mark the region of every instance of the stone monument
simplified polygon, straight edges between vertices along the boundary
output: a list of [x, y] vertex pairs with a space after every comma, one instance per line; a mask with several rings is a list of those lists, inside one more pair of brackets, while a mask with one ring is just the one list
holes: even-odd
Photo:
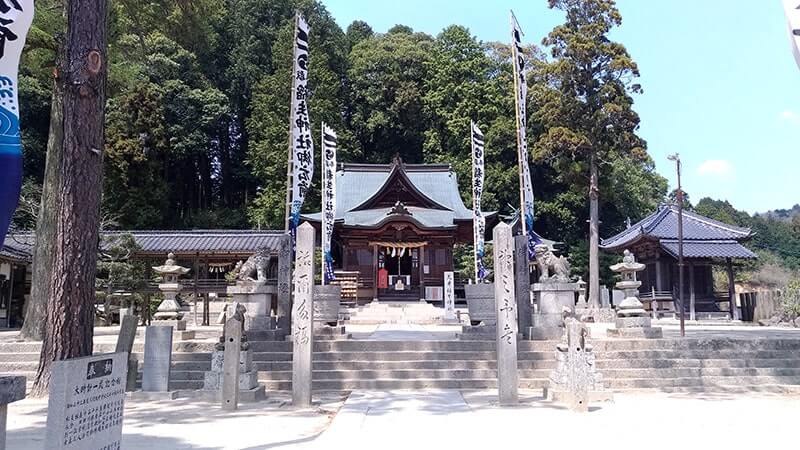
[[340, 316], [341, 296], [341, 285], [314, 285], [314, 300], [313, 304], [315, 325], [314, 328], [315, 339], [332, 340], [343, 340], [348, 339], [352, 336], [346, 333], [345, 327], [339, 323]]
[[510, 406], [518, 404], [518, 386], [519, 380], [517, 360], [517, 300], [515, 294], [514, 269], [514, 247], [511, 227], [502, 222], [493, 229], [494, 252], [495, 288], [496, 318], [497, 316], [496, 335], [497, 365], [499, 402], [501, 406]]
[[523, 338], [530, 338], [530, 328], [532, 325], [532, 311], [530, 273], [530, 269], [528, 251], [528, 236], [520, 235], [514, 237], [514, 250], [515, 290], [517, 299], [518, 317], [518, 329]]
[[247, 334], [243, 328], [243, 324], [246, 316], [246, 308], [241, 304], [234, 302], [228, 310], [226, 325], [223, 329], [223, 334], [216, 345], [212, 353], [211, 370], [204, 374], [203, 395], [199, 395], [213, 401], [223, 401], [221, 392], [223, 384], [226, 356], [226, 346], [228, 342], [230, 328], [227, 324], [234, 319], [239, 325], [239, 332], [235, 339], [239, 344], [238, 358], [233, 358], [234, 360], [238, 359], [238, 386], [237, 401], [257, 401], [265, 398], [265, 387], [258, 384], [258, 377], [257, 372], [253, 367], [253, 357], [249, 345]]
[[470, 325], [462, 325], [462, 333], [457, 334], [460, 340], [476, 340], [491, 341], [495, 340], [497, 318], [495, 309], [494, 290], [494, 283], [479, 283], [464, 285]]
[[50, 381], [44, 449], [51, 450], [120, 449], [124, 414], [125, 384], [128, 356], [123, 353], [111, 353], [54, 362]]
[[136, 334], [138, 323], [138, 317], [134, 315], [123, 316], [119, 334], [115, 349], [115, 353], [124, 353], [128, 355], [128, 362], [126, 382], [126, 391], [135, 391], [136, 387], [136, 381], [138, 370], [138, 361], [135, 356], [131, 356]]
[[186, 321], [183, 317], [184, 313], [177, 297], [182, 290], [182, 286], [179, 281], [179, 277], [188, 273], [190, 269], [177, 265], [174, 253], [169, 253], [167, 259], [163, 265], [152, 267], [155, 272], [162, 276], [163, 280], [158, 286], [163, 294], [164, 299], [159, 305], [153, 318], [152, 325], [160, 325], [171, 326], [180, 332], [177, 337], [182, 340], [194, 338], [194, 331], [186, 331]]
[[8, 404], [24, 399], [26, 395], [26, 377], [22, 376], [2, 376], [0, 379], [0, 450], [6, 450], [7, 408]]
[[137, 393], [136, 398], [163, 398], [174, 399], [176, 394], [169, 390], [172, 356], [172, 339], [173, 331], [172, 327], [154, 326], [148, 326], [145, 330], [145, 336], [144, 359], [142, 375], [142, 393]]
[[645, 269], [646, 265], [636, 262], [634, 254], [625, 249], [622, 262], [610, 267], [612, 271], [621, 274], [621, 280], [615, 286], [624, 292], [624, 299], [617, 305], [617, 317], [615, 321], [615, 327], [606, 331], [609, 337], [655, 338], [661, 338], [663, 335], [661, 327], [651, 327], [651, 319], [638, 298], [641, 282], [636, 280], [636, 273]]
[[570, 265], [563, 256], [556, 257], [550, 247], [544, 243], [535, 246], [536, 256], [536, 262], [539, 269], [539, 282], [532, 285], [538, 301], [538, 310], [533, 316], [532, 326], [529, 332], [531, 339], [542, 340], [559, 339], [563, 334], [563, 318], [562, 313], [564, 308], [575, 309], [575, 294], [579, 289], [579, 285], [570, 281]]
[[295, 262], [293, 303], [291, 319], [292, 327], [293, 356], [292, 363], [292, 402], [295, 407], [307, 407], [311, 405], [312, 395], [312, 361], [314, 337], [313, 315], [314, 267], [315, 232], [313, 226], [306, 222], [298, 227]]
[[597, 372], [595, 365], [595, 357], [592, 346], [589, 342], [589, 330], [585, 324], [578, 320], [570, 310], [565, 307], [564, 314], [564, 332], [561, 342], [557, 345], [555, 353], [557, 366], [551, 373], [549, 379], [549, 387], [544, 389], [544, 397], [552, 401], [568, 404], [572, 410], [582, 412], [588, 411], [589, 402], [602, 401], [611, 401], [614, 395], [603, 387], [601, 374]]
[[291, 236], [287, 234], [281, 237], [279, 243], [277, 282], [277, 328], [280, 330], [285, 330], [288, 335], [291, 328], [291, 314], [292, 262], [292, 245]]

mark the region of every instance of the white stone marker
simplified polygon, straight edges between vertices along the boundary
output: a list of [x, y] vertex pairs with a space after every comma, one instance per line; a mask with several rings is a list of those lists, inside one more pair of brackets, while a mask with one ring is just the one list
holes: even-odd
[[501, 222], [493, 231], [495, 282], [495, 300], [497, 315], [497, 363], [499, 402], [501, 406], [518, 404], [517, 330], [517, 307], [515, 293], [513, 240], [511, 227]]
[[145, 330], [145, 338], [144, 359], [142, 379], [142, 391], [147, 392], [165, 392], [169, 391], [169, 381], [171, 368], [172, 342], [173, 328], [164, 326], [148, 326]]
[[455, 300], [454, 281], [454, 272], [448, 271], [444, 273], [444, 293], [443, 297], [444, 301], [444, 317], [445, 321], [452, 321], [456, 320]]
[[222, 389], [221, 401], [223, 409], [234, 411], [238, 409], [239, 391], [240, 354], [242, 330], [242, 323], [234, 317], [225, 322], [225, 334], [223, 366]]
[[313, 315], [314, 265], [315, 230], [311, 225], [306, 222], [298, 227], [297, 236], [295, 262], [293, 303], [291, 319], [293, 348], [292, 398], [294, 407], [306, 407], [311, 405], [312, 395], [312, 365], [313, 343]]
[[[92, 450], [103, 449], [120, 450], [121, 443], [128, 355], [124, 353], [110, 353], [54, 362], [50, 381], [45, 444], [44, 448], [48, 450]], [[157, 327], [171, 330], [171, 327]]]

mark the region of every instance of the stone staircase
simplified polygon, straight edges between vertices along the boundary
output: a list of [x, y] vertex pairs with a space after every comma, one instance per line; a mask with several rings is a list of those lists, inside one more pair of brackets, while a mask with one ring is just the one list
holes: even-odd
[[[606, 386], [615, 391], [654, 390], [668, 392], [700, 391], [800, 393], [800, 339], [701, 339], [667, 340], [600, 340], [594, 342], [598, 368], [603, 375]], [[496, 387], [496, 358], [493, 341], [381, 341], [347, 340], [343, 341], [320, 341], [315, 344], [314, 365], [314, 389], [318, 391], [335, 391], [359, 389], [482, 389]], [[252, 342], [254, 365], [267, 392], [291, 390], [291, 342]], [[171, 388], [177, 390], [199, 389], [202, 385], [203, 373], [209, 369], [213, 343], [178, 342], [174, 344]], [[553, 341], [520, 341], [519, 346], [520, 388], [536, 389], [546, 386], [549, 373], [555, 366]], [[0, 372], [27, 375], [31, 380], [38, 363], [38, 343], [1, 343], [0, 348]], [[95, 352], [112, 351], [112, 344], [95, 346]], [[142, 346], [138, 343], [133, 350], [142, 361]]]
[[347, 309], [346, 319], [345, 324], [361, 324], [365, 325], [384, 324], [407, 324], [411, 323], [420, 325], [437, 324], [441, 323], [444, 310], [426, 302], [420, 302], [372, 302], [366, 305]]

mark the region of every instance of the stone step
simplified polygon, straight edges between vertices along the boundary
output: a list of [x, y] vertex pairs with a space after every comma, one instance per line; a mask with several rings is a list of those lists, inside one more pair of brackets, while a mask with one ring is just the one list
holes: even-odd
[[738, 368], [751, 367], [762, 368], [773, 367], [800, 368], [800, 357], [793, 359], [678, 359], [659, 359], [655, 360], [647, 359], [596, 359], [596, 366], [600, 369], [650, 369], [673, 368]]
[[742, 378], [749, 377], [774, 376], [781, 377], [798, 377], [800, 380], [800, 368], [770, 367], [772, 368], [689, 368], [641, 369], [637, 368], [631, 369], [599, 369], [604, 378], [610, 380], [618, 380], [636, 378], [661, 379], [677, 379], [684, 378], [707, 379], [715, 377], [738, 377]]
[[596, 359], [648, 359], [652, 360], [659, 359], [686, 360], [697, 359], [695, 360], [716, 359], [793, 359], [800, 358], [800, 352], [791, 350], [744, 350], [740, 351], [730, 350], [623, 350], [619, 351], [600, 351], [596, 352]]
[[710, 376], [706, 377], [676, 378], [626, 378], [608, 379], [604, 380], [604, 385], [611, 390], [623, 389], [656, 388], [691, 387], [726, 386], [744, 386], [775, 385], [800, 386], [800, 376], [748, 376], [744, 377], [730, 376]]
[[7, 353], [0, 353], [0, 371], [6, 363], [17, 362], [27, 362], [32, 361], [38, 363], [40, 356], [39, 352], [12, 352]]
[[[496, 361], [462, 360], [438, 361], [426, 361], [360, 361], [338, 362], [313, 362], [313, 370], [496, 370]], [[293, 369], [291, 361], [283, 362], [254, 362], [254, 367], [260, 371], [289, 371]], [[556, 365], [556, 360], [550, 361], [519, 361], [518, 365], [520, 369], [553, 369]]]

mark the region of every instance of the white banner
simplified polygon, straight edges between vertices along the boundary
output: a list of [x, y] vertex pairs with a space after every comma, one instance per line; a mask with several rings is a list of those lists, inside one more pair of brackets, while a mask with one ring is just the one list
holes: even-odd
[[300, 212], [306, 195], [310, 187], [314, 169], [314, 148], [310, 125], [308, 101], [309, 95], [307, 87], [309, 63], [309, 56], [308, 37], [309, 27], [302, 16], [298, 14], [296, 20], [296, 27], [293, 64], [293, 81], [290, 123], [291, 128], [292, 164], [292, 188], [290, 226], [290, 231], [295, 241], [296, 237], [296, 230], [300, 220]]
[[484, 154], [484, 148], [485, 144], [484, 135], [475, 123], [471, 121], [471, 146], [473, 175], [472, 179], [473, 185], [473, 214], [474, 248], [475, 272], [476, 282], [483, 282], [486, 276], [486, 272], [483, 260], [484, 254], [485, 219], [481, 210], [481, 199], [484, 186], [485, 173]]
[[515, 81], [515, 102], [517, 109], [518, 156], [521, 182], [521, 205], [520, 218], [523, 232], [528, 235], [528, 247], [529, 261], [535, 257], [535, 245], [541, 241], [533, 229], [534, 213], [534, 200], [529, 165], [529, 159], [526, 134], [527, 116], [526, 106], [527, 94], [527, 69], [524, 49], [521, 40], [522, 32], [515, 16], [511, 12], [512, 44], [512, 52]]
[[336, 182], [337, 150], [337, 134], [323, 122], [322, 129], [322, 241], [323, 258], [322, 263], [322, 283], [326, 284], [335, 279], [333, 268], [333, 260], [331, 252], [331, 246], [336, 210]]

